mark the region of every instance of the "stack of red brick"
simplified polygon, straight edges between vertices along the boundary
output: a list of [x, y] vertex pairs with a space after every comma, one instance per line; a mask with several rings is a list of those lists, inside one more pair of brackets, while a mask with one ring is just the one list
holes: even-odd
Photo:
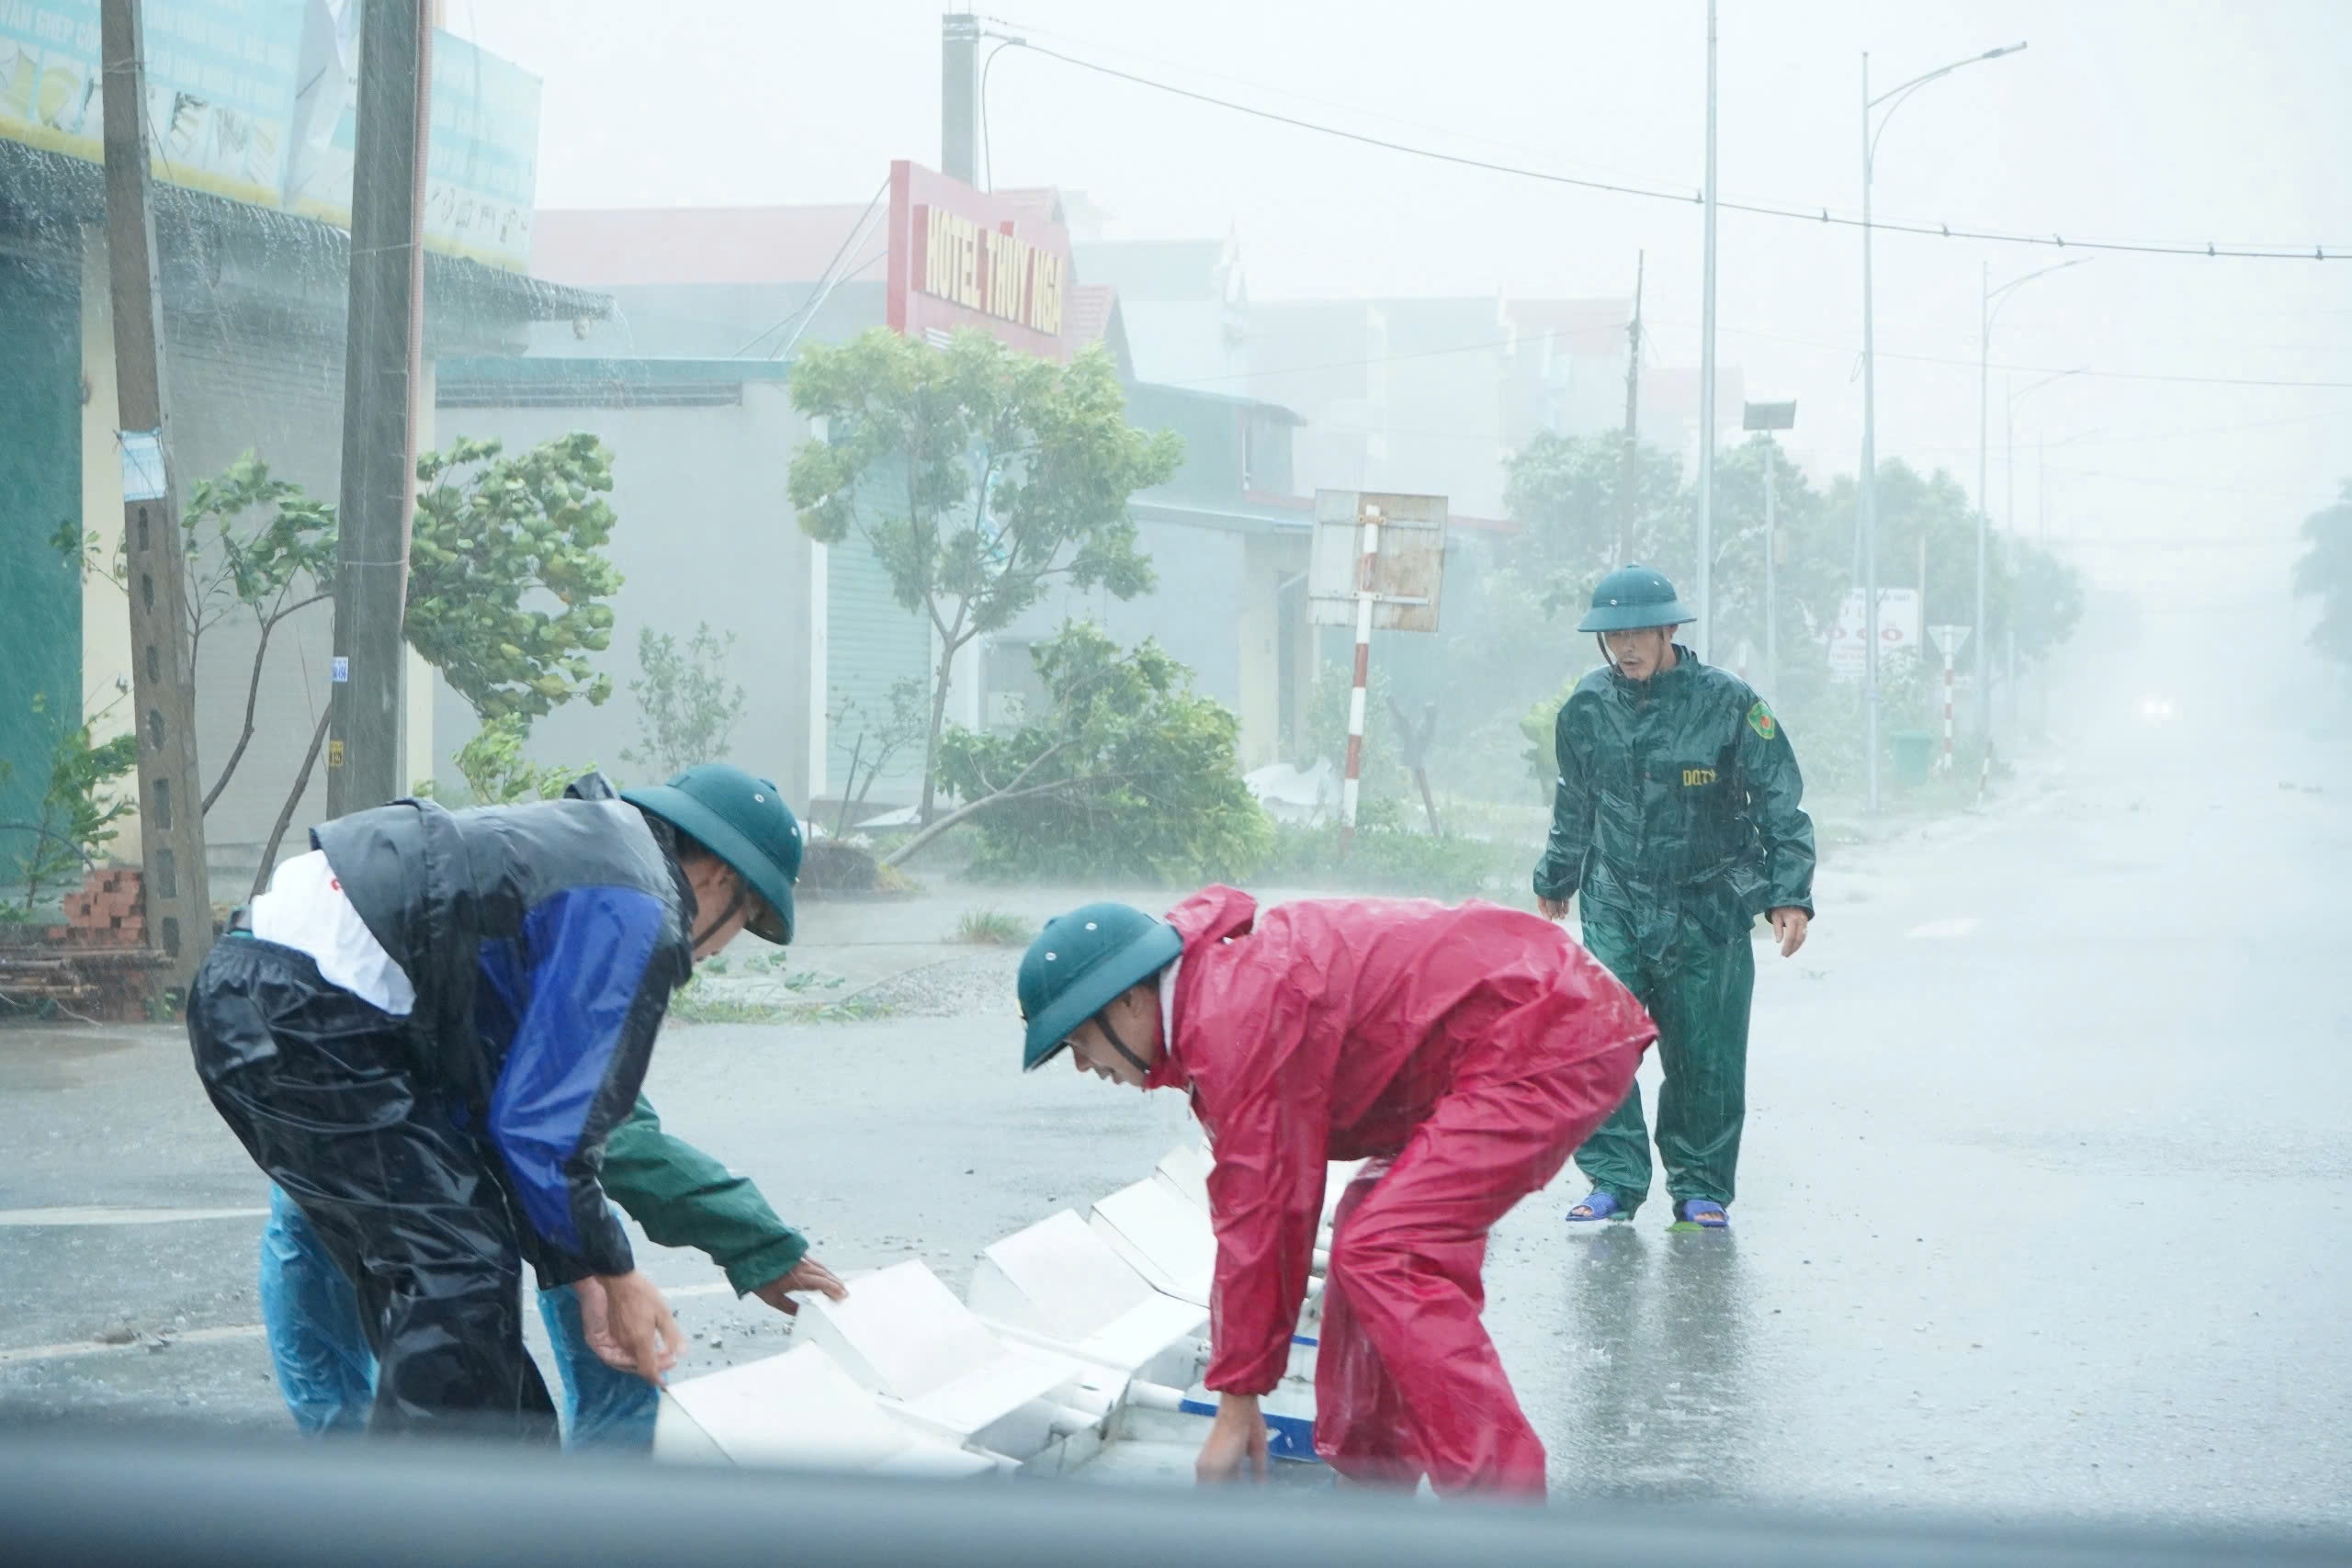
[[64, 899], [65, 926], [50, 928], [47, 933], [51, 945], [84, 949], [142, 948], [148, 942], [140, 869], [129, 867], [96, 867], [89, 872], [81, 889]]
[[97, 867], [89, 872], [81, 888], [63, 900], [66, 924], [43, 929], [43, 952], [23, 955], [24, 959], [55, 973], [44, 974], [39, 986], [21, 987], [52, 997], [79, 1015], [107, 1021], [137, 1020], [154, 1015], [167, 961], [150, 947], [140, 870], [133, 867]]

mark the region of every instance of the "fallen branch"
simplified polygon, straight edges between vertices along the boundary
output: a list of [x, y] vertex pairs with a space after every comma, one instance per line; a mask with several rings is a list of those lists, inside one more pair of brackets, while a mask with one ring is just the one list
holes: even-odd
[[1031, 761], [1008, 785], [963, 806], [928, 824], [885, 859], [884, 864], [897, 866], [951, 829], [989, 809], [1020, 800], [1083, 790], [1122, 781], [1124, 774], [1102, 773], [1026, 786], [1023, 783], [1046, 761], [1067, 747], [1067, 742], [1059, 742]]

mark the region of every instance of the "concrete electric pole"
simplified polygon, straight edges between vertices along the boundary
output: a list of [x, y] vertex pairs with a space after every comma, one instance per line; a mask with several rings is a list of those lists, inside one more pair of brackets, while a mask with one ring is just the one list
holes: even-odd
[[195, 686], [188, 646], [188, 564], [172, 491], [172, 446], [163, 378], [163, 297], [155, 287], [155, 216], [149, 206], [145, 39], [137, 0], [105, 0], [99, 10], [99, 45], [106, 60], [106, 252], [115, 328], [115, 439], [122, 445], [122, 547], [131, 613], [131, 693], [139, 738], [139, 857], [149, 940], [165, 953], [173, 985], [187, 985], [211, 948], [211, 883], [205, 871], [205, 798], [195, 771]]
[[169, 957], [171, 983], [185, 987], [211, 945], [213, 931], [196, 745], [185, 547], [171, 475], [153, 219], [149, 200], [149, 135], [141, 0], [103, 0], [99, 17], [103, 67], [103, 141], [112, 324], [118, 389], [117, 424], [124, 481], [124, 543], [132, 651], [143, 897], [149, 941]]
[[431, 15], [421, 0], [371, 0], [362, 9], [354, 169], [340, 507], [339, 569], [334, 602], [327, 801], [330, 817], [370, 807], [408, 793], [401, 774], [403, 753], [404, 604], [415, 463], [413, 415], [421, 351], [423, 179], [429, 127]]
[[943, 20], [942, 130], [942, 173], [972, 186], [978, 186], [978, 52], [981, 32], [978, 17], [971, 13], [947, 14]]

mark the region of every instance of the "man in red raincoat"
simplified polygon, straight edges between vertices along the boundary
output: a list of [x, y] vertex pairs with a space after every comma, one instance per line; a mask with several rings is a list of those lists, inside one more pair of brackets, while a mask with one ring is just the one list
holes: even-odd
[[1316, 1376], [1317, 1452], [1349, 1480], [1411, 1488], [1425, 1475], [1438, 1491], [1544, 1492], [1545, 1450], [1520, 1408], [1482, 1322], [1481, 1270], [1488, 1230], [1521, 1198], [1547, 1185], [1572, 1152], [1623, 1100], [1656, 1029], [1628, 990], [1551, 923], [1497, 907], [1395, 900], [1306, 900], [1261, 912], [1250, 896], [1221, 886], [1192, 897], [1162, 921], [1124, 905], [1094, 904], [1051, 921], [1024, 958], [1019, 979], [1027, 1069], [1070, 1047], [1078, 1069], [1142, 1089], [1183, 1088], [1213, 1145], [1208, 1190], [1218, 1245], [1207, 1384], [1222, 1400], [1195, 1471], [1204, 1482], [1264, 1472], [1268, 1448], [1258, 1400], [1279, 1383], [1310, 1273], [1329, 1160], [1371, 1158], [1337, 1209]]

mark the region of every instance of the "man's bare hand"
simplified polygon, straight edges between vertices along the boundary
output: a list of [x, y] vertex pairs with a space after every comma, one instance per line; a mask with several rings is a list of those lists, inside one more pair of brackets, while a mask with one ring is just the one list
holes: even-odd
[[1792, 957], [1805, 942], [1809, 927], [1809, 915], [1802, 908], [1785, 907], [1771, 911], [1770, 917], [1775, 938], [1779, 942], [1781, 957]]
[[1555, 899], [1540, 896], [1537, 900], [1540, 912], [1548, 920], [1558, 921], [1566, 919], [1569, 911], [1569, 901], [1566, 899]]
[[797, 1315], [800, 1304], [792, 1298], [797, 1293], [820, 1292], [835, 1301], [845, 1299], [849, 1292], [846, 1286], [830, 1269], [811, 1257], [804, 1257], [797, 1266], [786, 1274], [755, 1289], [752, 1294], [788, 1316]]
[[622, 1275], [587, 1277], [574, 1284], [582, 1314], [583, 1337], [597, 1357], [614, 1369], [637, 1375], [658, 1387], [662, 1386], [665, 1373], [674, 1366], [684, 1336], [659, 1290], [640, 1270]]
[[1262, 1481], [1269, 1475], [1269, 1442], [1257, 1395], [1223, 1394], [1210, 1432], [1196, 1461], [1196, 1482], [1201, 1484], [1228, 1483], [1245, 1479]]

